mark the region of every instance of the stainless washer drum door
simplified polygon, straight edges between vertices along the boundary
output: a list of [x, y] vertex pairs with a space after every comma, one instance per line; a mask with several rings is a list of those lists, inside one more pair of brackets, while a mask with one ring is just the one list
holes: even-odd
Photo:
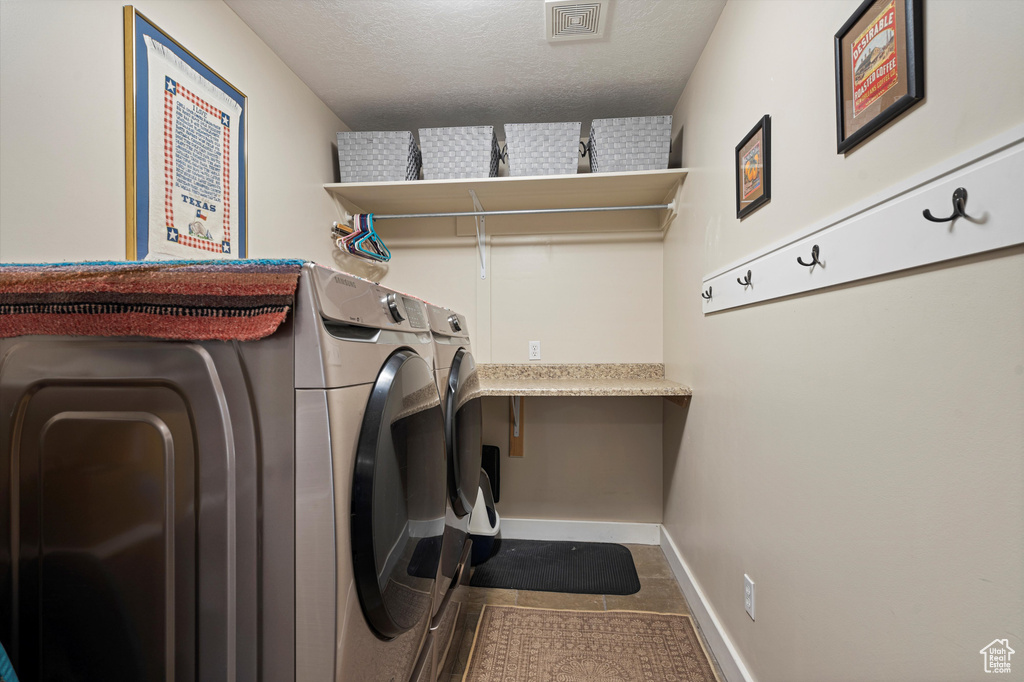
[[473, 356], [464, 349], [459, 349], [453, 359], [446, 389], [446, 414], [445, 431], [448, 454], [448, 490], [452, 509], [460, 518], [470, 513], [475, 505], [478, 491], [482, 452], [482, 420], [481, 401], [479, 397], [479, 381]]
[[[445, 461], [444, 424], [439, 397], [429, 365], [412, 350], [402, 349], [390, 356], [378, 375], [368, 401], [357, 446], [351, 504], [351, 532], [355, 582], [362, 610], [373, 631], [383, 639], [393, 638], [429, 618], [433, 580], [410, 576], [408, 567], [418, 542], [430, 538], [440, 546], [445, 514]], [[433, 556], [431, 570], [416, 573], [436, 576], [437, 556]]]

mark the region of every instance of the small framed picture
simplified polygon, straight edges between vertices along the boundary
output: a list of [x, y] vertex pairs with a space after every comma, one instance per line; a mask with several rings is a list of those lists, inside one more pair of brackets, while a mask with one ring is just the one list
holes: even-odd
[[736, 213], [738, 219], [742, 219], [770, 201], [770, 116], [766, 114], [750, 131], [736, 147], [735, 165], [736, 171]]
[[837, 153], [845, 153], [863, 142], [889, 122], [921, 100], [924, 96], [922, 0], [865, 0], [834, 36], [836, 83]]

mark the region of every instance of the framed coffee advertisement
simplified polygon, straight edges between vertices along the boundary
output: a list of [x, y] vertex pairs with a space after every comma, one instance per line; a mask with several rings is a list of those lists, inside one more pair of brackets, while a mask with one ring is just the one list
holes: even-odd
[[735, 154], [736, 214], [738, 219], [742, 219], [770, 201], [770, 116], [765, 114], [736, 147]]
[[865, 0], [835, 35], [834, 40], [836, 80], [837, 153], [845, 153], [863, 142], [889, 122], [921, 100], [924, 94], [922, 21], [921, 0]]

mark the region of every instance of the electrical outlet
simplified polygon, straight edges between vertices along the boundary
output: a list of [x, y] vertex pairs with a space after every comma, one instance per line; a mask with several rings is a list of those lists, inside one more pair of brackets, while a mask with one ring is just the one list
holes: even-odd
[[540, 341], [529, 341], [529, 360], [540, 360], [541, 358]]
[[752, 620], [755, 620], [755, 583], [748, 575], [744, 574], [744, 599], [745, 609]]

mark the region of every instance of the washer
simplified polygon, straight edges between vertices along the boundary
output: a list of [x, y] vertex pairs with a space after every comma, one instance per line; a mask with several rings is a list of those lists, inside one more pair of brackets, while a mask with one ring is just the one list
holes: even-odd
[[469, 533], [469, 518], [478, 497], [481, 463], [482, 437], [482, 415], [480, 398], [476, 396], [479, 384], [465, 317], [448, 309], [427, 304], [427, 312], [433, 339], [436, 378], [444, 412], [447, 455], [447, 492], [446, 527], [441, 553], [441, 570], [438, 582], [438, 596], [443, 600], [446, 594], [457, 586], [461, 575], [468, 567], [470, 550]]
[[302, 269], [293, 313], [272, 336], [250, 343], [161, 341], [153, 339], [36, 336], [0, 340], [0, 444], [0, 487], [12, 501], [0, 507], [0, 582], [12, 588], [0, 591], [0, 636], [24, 677], [61, 679], [78, 674], [94, 679], [265, 680], [315, 682], [424, 682], [436, 678], [437, 641], [446, 647], [458, 611], [438, 596], [439, 552], [417, 552], [418, 547], [443, 547], [448, 496], [444, 417], [434, 369], [434, 343], [424, 302], [358, 278], [307, 263]]
[[433, 370], [433, 343], [424, 302], [360, 279], [308, 264], [300, 281], [296, 313], [295, 357], [296, 493], [296, 677], [297, 681], [384, 682], [426, 679], [434, 673], [431, 621], [437, 602], [437, 555], [422, 559], [433, 563], [411, 575], [410, 565], [422, 540], [440, 544], [445, 527], [446, 487], [444, 421]]
[[[261, 530], [258, 521], [261, 510], [270, 519], [291, 519], [292, 413], [291, 339], [286, 337], [247, 344], [90, 337], [27, 336], [0, 340], [0, 538], [0, 635], [22, 679], [277, 679], [294, 674], [293, 644], [288, 637], [260, 643], [260, 631], [289, 631], [294, 621], [293, 603], [275, 601], [264, 579], [286, 589], [292, 573], [292, 532], [283, 521]], [[282, 418], [273, 436], [255, 416], [261, 411]], [[259, 365], [260, 385], [252, 385], [247, 369]], [[261, 480], [267, 505], [258, 505]], [[267, 392], [272, 383], [284, 388]]]
[[295, 672], [294, 318], [290, 315], [275, 334], [255, 342], [184, 341], [115, 337], [26, 336], [0, 340], [0, 488], [6, 502], [0, 506], [0, 608], [0, 637], [23, 679], [294, 680]]

